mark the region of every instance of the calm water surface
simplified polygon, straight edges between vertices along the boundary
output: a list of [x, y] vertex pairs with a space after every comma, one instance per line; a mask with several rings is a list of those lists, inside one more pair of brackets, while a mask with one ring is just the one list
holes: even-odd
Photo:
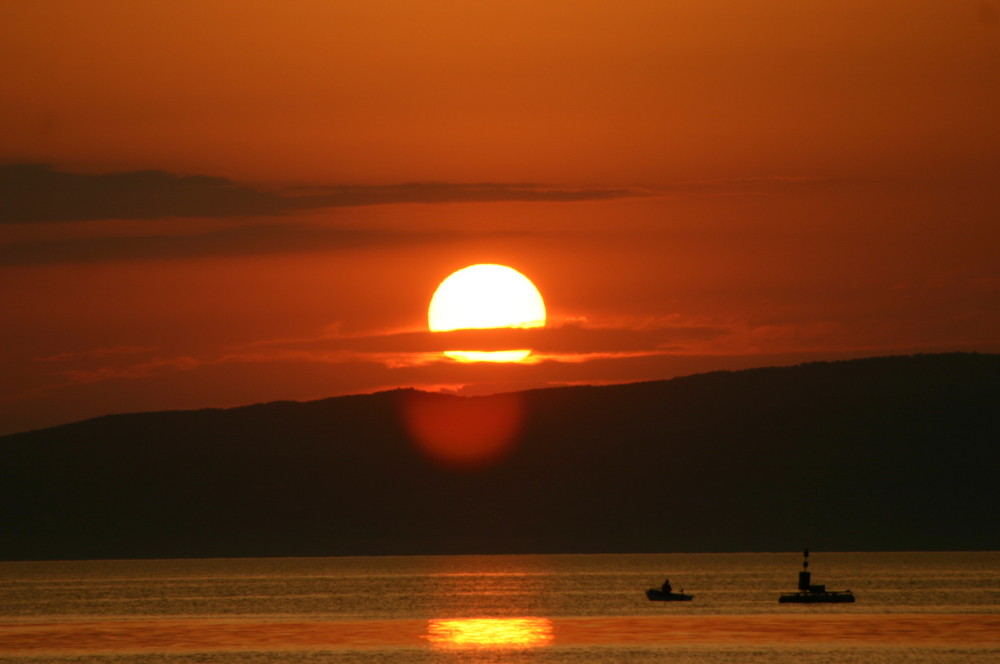
[[[1000, 663], [1000, 553], [819, 553], [811, 557], [814, 582], [855, 591], [856, 604], [798, 606], [777, 603], [780, 593], [795, 589], [801, 554], [727, 554], [476, 556], [0, 563], [0, 662], [100, 664], [260, 663], [491, 662], [562, 662], [569, 664], [608, 662], [740, 663], [775, 662], [909, 664], [924, 662]], [[644, 589], [659, 585], [665, 577], [696, 597], [691, 603], [655, 603], [645, 600]]]

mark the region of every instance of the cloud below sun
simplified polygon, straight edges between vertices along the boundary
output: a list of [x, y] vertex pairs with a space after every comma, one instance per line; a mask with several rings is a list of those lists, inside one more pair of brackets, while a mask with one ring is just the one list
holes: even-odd
[[496, 369], [492, 363], [462, 363], [445, 356], [444, 351], [458, 348], [489, 351], [513, 348], [532, 348], [532, 354], [522, 362], [513, 363], [526, 369], [544, 363], [582, 363], [612, 359], [645, 357], [690, 352], [693, 347], [725, 335], [725, 330], [713, 325], [689, 325], [661, 322], [640, 327], [591, 327], [575, 321], [533, 329], [458, 330], [446, 332], [416, 330], [354, 335], [339, 334], [335, 327], [312, 338], [264, 340], [222, 349], [210, 354], [171, 356], [154, 347], [130, 347], [98, 349], [89, 352], [65, 353], [35, 359], [50, 366], [50, 375], [59, 379], [44, 389], [58, 389], [60, 385], [96, 383], [109, 380], [145, 377], [166, 372], [191, 371], [215, 365], [276, 363], [345, 365], [358, 363], [377, 364], [393, 371], [437, 365], [450, 366], [456, 371], [480, 374]]
[[260, 342], [252, 346], [257, 352], [266, 349], [276, 352], [329, 353], [399, 366], [423, 365], [435, 362], [454, 363], [442, 353], [457, 349], [491, 352], [515, 348], [531, 348], [533, 353], [522, 362], [528, 364], [547, 362], [579, 362], [597, 358], [652, 355], [681, 351], [690, 341], [713, 339], [724, 333], [714, 326], [679, 325], [660, 325], [641, 328], [617, 327], [590, 327], [575, 321], [531, 329], [510, 328], [458, 330], [444, 332], [408, 331], [356, 336], [326, 335], [311, 339]]

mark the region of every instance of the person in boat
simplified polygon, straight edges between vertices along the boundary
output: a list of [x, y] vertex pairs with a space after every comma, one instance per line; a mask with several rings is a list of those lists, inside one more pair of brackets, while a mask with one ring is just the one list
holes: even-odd
[[666, 578], [661, 587], [661, 592], [668, 594], [672, 593], [672, 587], [669, 581], [669, 578]]

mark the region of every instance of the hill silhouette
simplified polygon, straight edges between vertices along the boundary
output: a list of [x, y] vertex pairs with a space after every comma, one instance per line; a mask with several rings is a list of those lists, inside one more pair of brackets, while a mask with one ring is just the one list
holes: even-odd
[[[403, 390], [301, 403], [281, 402], [235, 408], [114, 415], [0, 438], [0, 558], [41, 559], [452, 553], [723, 551], [796, 550], [806, 545], [823, 550], [899, 550], [1000, 549], [1000, 451], [1000, 355], [949, 354], [880, 358], [696, 375], [672, 380], [597, 387], [564, 387], [473, 399]], [[404, 414], [414, 399], [459, 407], [515, 397], [524, 415], [514, 447], [491, 464], [466, 469], [439, 463], [415, 445]]]

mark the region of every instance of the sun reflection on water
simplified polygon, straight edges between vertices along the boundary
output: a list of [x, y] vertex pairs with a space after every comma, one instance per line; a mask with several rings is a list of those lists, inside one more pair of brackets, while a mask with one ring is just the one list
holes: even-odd
[[544, 647], [553, 641], [552, 622], [548, 618], [524, 617], [522, 618], [485, 618], [439, 619], [430, 620], [428, 624], [426, 638], [435, 647], [443, 649], [457, 649], [480, 648], [524, 649]]

